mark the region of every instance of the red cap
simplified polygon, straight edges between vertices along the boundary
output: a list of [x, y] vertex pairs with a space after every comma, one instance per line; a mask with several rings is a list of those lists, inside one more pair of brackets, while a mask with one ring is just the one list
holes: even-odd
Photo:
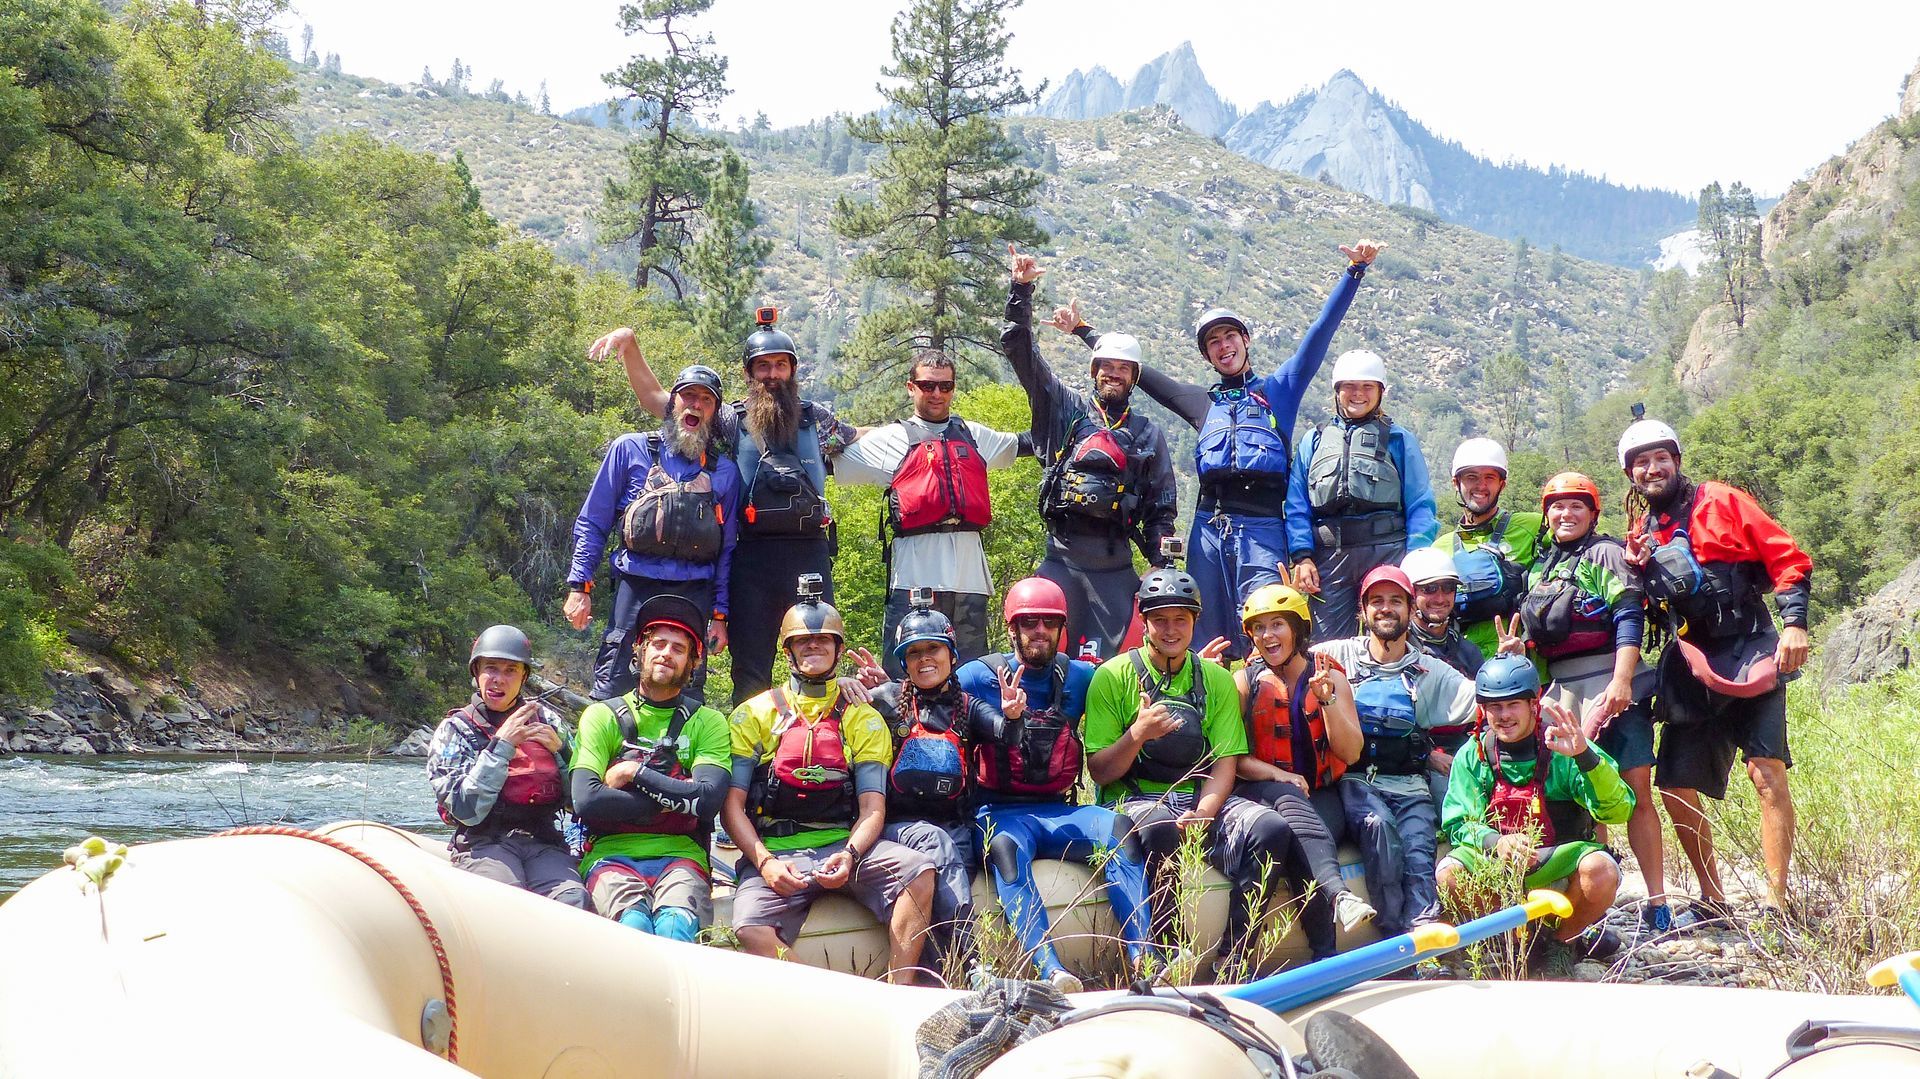
[[1389, 583], [1400, 589], [1411, 599], [1415, 593], [1411, 580], [1405, 572], [1394, 564], [1383, 564], [1370, 571], [1363, 580], [1358, 595], [1363, 599], [1377, 583]]

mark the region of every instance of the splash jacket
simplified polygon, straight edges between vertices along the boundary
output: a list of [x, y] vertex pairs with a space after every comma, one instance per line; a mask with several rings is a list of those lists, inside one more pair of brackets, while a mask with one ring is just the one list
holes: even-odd
[[1543, 758], [1538, 728], [1532, 738], [1513, 744], [1498, 742], [1489, 732], [1455, 755], [1441, 818], [1441, 829], [1453, 846], [1452, 857], [1468, 865], [1491, 853], [1500, 835], [1523, 828], [1529, 819], [1552, 823], [1543, 833], [1543, 850], [1552, 852], [1526, 879], [1530, 888], [1565, 876], [1585, 854], [1605, 848], [1591, 839], [1594, 824], [1624, 825], [1631, 816], [1636, 800], [1608, 754], [1591, 745], [1576, 758], [1549, 753]]
[[[720, 807], [731, 763], [731, 740], [725, 716], [686, 697], [660, 704], [631, 692], [615, 700], [595, 702], [582, 713], [570, 780], [576, 809], [588, 831], [589, 845], [581, 863], [583, 876], [602, 858], [617, 856], [638, 861], [659, 858], [687, 858], [704, 868], [709, 864], [706, 838]], [[626, 788], [607, 787], [603, 781], [607, 768], [624, 760], [638, 760], [644, 766]]]
[[[1770, 588], [1783, 624], [1805, 628], [1808, 624], [1809, 578], [1812, 560], [1746, 491], [1710, 480], [1696, 485], [1685, 480], [1665, 508], [1633, 522], [1632, 531], [1646, 530], [1665, 551], [1656, 550], [1646, 570], [1648, 597], [1663, 607], [1673, 629], [1685, 625], [1687, 638], [1718, 637], [1758, 631], [1771, 625], [1759, 597]], [[1682, 583], [1689, 574], [1682, 567], [1698, 566], [1690, 587]]]
[[[550, 844], [561, 844], [561, 828], [567, 800], [564, 777], [571, 748], [565, 743], [557, 755], [530, 738], [516, 748], [495, 736], [499, 726], [525, 699], [516, 699], [505, 712], [492, 712], [476, 692], [466, 706], [448, 712], [434, 732], [426, 766], [441, 818], [455, 829], [451, 844], [454, 850], [469, 850], [473, 843], [518, 830]], [[541, 720], [568, 737], [564, 717], [543, 703], [537, 705]]]

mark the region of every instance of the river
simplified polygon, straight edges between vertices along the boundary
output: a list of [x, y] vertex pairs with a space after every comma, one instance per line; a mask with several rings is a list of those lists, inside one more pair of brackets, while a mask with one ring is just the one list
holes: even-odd
[[207, 757], [170, 755], [129, 757], [0, 757], [0, 900], [61, 863], [63, 849], [93, 833], [128, 844], [203, 835], [244, 824], [280, 823], [304, 826], [351, 818], [373, 819], [424, 832], [446, 834], [437, 817], [422, 760], [352, 757]]

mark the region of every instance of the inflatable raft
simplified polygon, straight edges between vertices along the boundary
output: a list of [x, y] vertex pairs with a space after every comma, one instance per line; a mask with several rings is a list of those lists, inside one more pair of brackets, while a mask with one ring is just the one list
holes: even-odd
[[[250, 833], [138, 846], [101, 890], [67, 867], [31, 883], [0, 910], [0, 1076], [432, 1076], [548, 1077], [679, 1076], [916, 1076], [919, 1025], [962, 993], [891, 986], [841, 973], [663, 940], [451, 868], [434, 841], [375, 824], [350, 823], [309, 835]], [[1312, 1016], [1337, 1011], [1370, 1026], [1424, 1079], [1458, 1076], [1878, 1076], [1920, 1073], [1920, 1051], [1876, 1030], [1915, 1026], [1920, 1014], [1906, 999], [1644, 986], [1373, 982], [1282, 1016], [1241, 1000], [1223, 1002], [1237, 1021], [1288, 1054], [1302, 1052]], [[1103, 1013], [1044, 1034], [1001, 1058], [985, 1076], [1261, 1076], [1287, 1072], [1172, 1007]], [[1827, 1023], [1808, 1037], [1834, 1047], [1790, 1060], [1788, 1037], [1811, 1020]], [[1080, 994], [1072, 1003], [1093, 1006], [1120, 994]]]

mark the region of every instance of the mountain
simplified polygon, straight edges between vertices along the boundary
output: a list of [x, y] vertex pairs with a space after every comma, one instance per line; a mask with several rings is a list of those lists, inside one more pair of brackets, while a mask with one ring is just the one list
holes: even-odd
[[[1368, 346], [1387, 358], [1396, 377], [1390, 407], [1421, 434], [1430, 454], [1443, 462], [1461, 436], [1493, 429], [1504, 407], [1484, 389], [1485, 363], [1512, 344], [1519, 323], [1531, 348], [1534, 384], [1521, 411], [1524, 434], [1542, 429], [1553, 361], [1565, 362], [1565, 394], [1585, 403], [1624, 385], [1631, 367], [1652, 349], [1638, 274], [1614, 266], [1520, 250], [1514, 244], [1250, 161], [1185, 128], [1169, 109], [1158, 107], [1103, 121], [1063, 121], [1027, 116], [1008, 124], [1029, 165], [1051, 170], [1039, 195], [1036, 217], [1049, 232], [1047, 302], [1079, 298], [1085, 315], [1099, 327], [1124, 327], [1144, 341], [1150, 361], [1195, 380], [1206, 370], [1189, 334], [1201, 309], [1223, 302], [1254, 320], [1260, 361], [1279, 363], [1315, 316], [1343, 263], [1337, 245], [1368, 235], [1389, 244], [1335, 342], [1335, 351]], [[605, 176], [621, 166], [622, 134], [473, 98], [394, 97], [369, 79], [304, 75], [300, 125], [308, 138], [355, 130], [443, 156], [463, 154], [489, 212], [584, 263], [619, 268], [619, 257], [593, 244], [590, 216]], [[781, 306], [817, 380], [831, 377], [831, 355], [857, 318], [885, 298], [876, 287], [846, 280], [854, 250], [832, 234], [828, 222], [834, 200], [871, 191], [863, 146], [845, 147], [844, 124], [819, 122], [805, 127], [727, 136], [749, 161], [762, 228], [777, 244], [764, 269], [763, 292]], [[1077, 379], [1085, 361], [1077, 344], [1048, 331], [1047, 352]], [[1330, 392], [1324, 371], [1304, 414], [1322, 419]], [[1191, 447], [1191, 432], [1173, 424], [1175, 441]]]
[[1693, 224], [1697, 211], [1692, 198], [1660, 190], [1625, 187], [1555, 166], [1544, 169], [1494, 162], [1438, 136], [1367, 85], [1352, 71], [1342, 70], [1320, 88], [1307, 90], [1281, 105], [1264, 102], [1236, 120], [1234, 106], [1221, 100], [1203, 74], [1189, 43], [1141, 68], [1117, 107], [1105, 86], [1114, 80], [1103, 70], [1071, 73], [1041, 107], [1038, 114], [1063, 119], [1093, 119], [1150, 103], [1169, 105], [1196, 132], [1219, 137], [1229, 149], [1274, 168], [1294, 172], [1387, 202], [1406, 205], [1508, 239], [1526, 238], [1533, 244], [1630, 267], [1645, 264], [1660, 256], [1659, 240]]

